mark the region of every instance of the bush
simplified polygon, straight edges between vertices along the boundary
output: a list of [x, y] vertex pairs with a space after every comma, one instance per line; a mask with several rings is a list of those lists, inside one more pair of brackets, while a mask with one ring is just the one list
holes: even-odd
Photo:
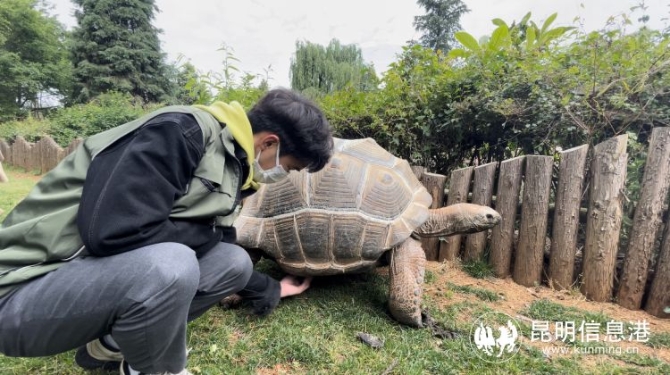
[[58, 144], [66, 146], [77, 137], [85, 138], [133, 120], [154, 109], [157, 105], [146, 107], [142, 106], [140, 101], [136, 101], [129, 94], [109, 93], [100, 95], [88, 103], [65, 108], [55, 113], [50, 119], [52, 124], [51, 129], [51, 135]]
[[30, 117], [20, 121], [15, 120], [0, 124], [0, 139], [4, 139], [11, 143], [17, 136], [21, 136], [30, 142], [34, 142], [38, 140], [43, 136], [49, 134], [51, 127], [51, 122], [48, 120], [41, 120]]
[[509, 25], [498, 19], [493, 22], [499, 27], [490, 35], [478, 41], [463, 31], [456, 36], [463, 45], [446, 56], [417, 45], [408, 45], [386, 73], [379, 90], [373, 93], [360, 93], [344, 90], [319, 99], [338, 135], [346, 137], [373, 137], [383, 147], [413, 164], [422, 165], [435, 172], [447, 174], [456, 167], [504, 159], [520, 154], [553, 154], [557, 146], [566, 149], [583, 144], [596, 144], [612, 136], [627, 133], [634, 135], [645, 146], [651, 128], [670, 124], [669, 93], [670, 77], [670, 35], [644, 28], [632, 33], [626, 31], [627, 17], [619, 24], [612, 22], [598, 32], [582, 33], [566, 27], [551, 27], [553, 15], [540, 28], [528, 16]]

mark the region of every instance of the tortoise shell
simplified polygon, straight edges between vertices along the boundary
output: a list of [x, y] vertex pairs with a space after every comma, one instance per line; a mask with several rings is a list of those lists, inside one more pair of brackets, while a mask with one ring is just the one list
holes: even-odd
[[238, 244], [248, 249], [260, 249], [276, 261], [287, 272], [297, 275], [311, 275], [316, 276], [359, 271], [373, 267], [383, 253], [407, 239], [415, 229], [426, 221], [432, 198], [416, 177], [407, 162], [387, 152], [372, 139], [344, 140], [335, 138], [334, 154], [329, 163], [318, 173], [291, 172], [285, 180], [272, 184], [263, 184], [256, 194], [246, 199], [235, 223], [238, 236]]

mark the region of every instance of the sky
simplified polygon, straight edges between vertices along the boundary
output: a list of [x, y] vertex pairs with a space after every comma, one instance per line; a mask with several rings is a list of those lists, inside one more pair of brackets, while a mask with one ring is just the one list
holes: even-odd
[[[200, 72], [221, 71], [224, 54], [216, 50], [226, 44], [239, 61], [232, 64], [242, 71], [269, 77], [270, 86], [290, 87], [289, 68], [296, 41], [306, 41], [326, 45], [334, 37], [344, 44], [357, 44], [362, 50], [364, 61], [373, 63], [378, 74], [386, 70], [409, 40], [418, 39], [422, 35], [413, 28], [414, 17], [426, 13], [414, 0], [234, 0], [155, 0], [160, 12], [156, 14], [154, 25], [162, 30], [161, 38], [163, 51], [167, 53], [168, 61], [190, 61]], [[515, 20], [520, 20], [529, 10], [538, 25], [554, 12], [559, 14], [553, 26], [575, 26], [574, 20], [578, 17], [580, 27], [586, 31], [601, 29], [610, 17], [630, 12], [630, 8], [638, 4], [640, 0], [463, 0], [470, 11], [461, 17], [461, 28], [477, 38], [491, 33], [495, 27], [490, 20], [500, 18], [509, 24]], [[651, 17], [648, 26], [659, 29], [666, 27], [670, 13], [667, 0], [646, 0], [647, 14]], [[69, 0], [46, 0], [54, 6], [51, 12], [69, 29], [77, 25], [73, 15], [75, 7]]]

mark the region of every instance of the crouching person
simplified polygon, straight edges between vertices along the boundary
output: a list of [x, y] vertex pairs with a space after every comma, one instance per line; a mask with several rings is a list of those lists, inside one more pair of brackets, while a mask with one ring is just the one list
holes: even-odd
[[37, 183], [29, 195], [12, 210], [0, 227], [0, 352], [8, 356], [47, 356], [78, 348], [75, 362], [86, 369], [119, 368], [121, 374], [158, 373], [186, 374], [186, 325], [225, 297], [235, 292], [252, 301], [258, 313], [268, 314], [282, 298], [300, 293], [309, 287], [309, 280], [299, 281], [289, 275], [279, 282], [254, 270], [246, 252], [235, 244], [234, 220], [237, 206], [262, 183], [273, 183], [285, 178], [290, 170], [320, 171], [329, 160], [333, 147], [332, 132], [320, 108], [290, 90], [280, 89], [269, 91], [247, 114], [238, 103], [216, 103], [211, 106], [171, 106], [89, 138]]

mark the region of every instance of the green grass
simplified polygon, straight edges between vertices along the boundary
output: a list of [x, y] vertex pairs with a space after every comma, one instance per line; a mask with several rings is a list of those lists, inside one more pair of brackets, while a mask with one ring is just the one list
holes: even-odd
[[[189, 358], [189, 368], [199, 374], [253, 374], [259, 369], [272, 369], [279, 366], [290, 373], [331, 374], [380, 374], [394, 364], [393, 374], [459, 374], [463, 373], [494, 374], [506, 373], [513, 374], [533, 373], [560, 374], [580, 373], [579, 363], [570, 361], [551, 363], [537, 354], [521, 353], [509, 361], [499, 364], [485, 362], [477, 357], [466, 334], [456, 339], [444, 340], [433, 337], [429, 330], [409, 328], [396, 323], [389, 317], [385, 304], [386, 278], [373, 274], [318, 278], [311, 289], [299, 297], [285, 300], [275, 312], [266, 318], [257, 318], [249, 315], [247, 309], [229, 310], [214, 308], [189, 326], [189, 345], [192, 349]], [[6, 369], [2, 374], [85, 374], [81, 370], [72, 365], [73, 351], [55, 357], [29, 360], [0, 358], [0, 368]], [[433, 301], [427, 301], [436, 320], [446, 327], [452, 326], [465, 333], [470, 329], [468, 322], [457, 322], [450, 317], [458, 312], [478, 313], [488, 310], [481, 304], [457, 304], [443, 310], [436, 308]], [[363, 331], [386, 340], [384, 347], [378, 350], [366, 346], [356, 338], [356, 333]]]
[[[455, 339], [436, 338], [429, 329], [415, 329], [398, 324], [390, 317], [387, 307], [387, 277], [375, 273], [317, 278], [310, 289], [302, 295], [284, 300], [270, 316], [263, 318], [253, 317], [246, 307], [230, 310], [214, 307], [202, 317], [189, 325], [188, 346], [192, 349], [189, 356], [189, 369], [196, 374], [358, 374], [558, 374], [599, 374], [668, 373], [668, 364], [643, 355], [628, 355], [620, 357], [598, 356], [603, 362], [596, 367], [585, 365], [581, 354], [547, 359], [539, 349], [524, 344], [517, 355], [504, 363], [490, 363], [479, 358], [470, 340], [470, 332], [479, 315], [497, 311], [489, 301], [497, 301], [497, 295], [489, 290], [447, 283], [451, 291], [477, 296], [466, 301], [450, 303], [444, 295], [425, 294], [423, 304], [440, 327], [458, 333]], [[11, 358], [0, 356], [0, 375], [20, 374], [101, 375], [101, 372], [84, 372], [73, 363], [74, 350], [57, 356], [42, 358]], [[522, 313], [538, 320], [595, 319], [602, 321], [606, 316], [564, 307], [547, 301], [537, 301]], [[34, 184], [29, 174], [20, 174], [18, 170], [7, 168], [11, 182], [0, 186], [0, 206], [7, 212]], [[381, 349], [370, 348], [357, 339], [356, 332], [365, 332], [383, 339], [385, 343]], [[282, 274], [273, 262], [263, 260], [256, 267], [276, 277]], [[654, 344], [667, 347], [668, 336], [659, 333]], [[435, 285], [440, 276], [427, 271], [426, 282]], [[527, 324], [521, 322], [524, 334], [529, 331]]]
[[606, 326], [607, 322], [613, 320], [606, 315], [601, 313], [595, 313], [561, 305], [542, 298], [533, 302], [526, 310], [522, 311], [522, 314], [538, 321], [567, 322], [575, 322], [578, 324], [583, 321], [600, 323], [602, 330]]
[[669, 364], [658, 359], [643, 355], [637, 354], [625, 354], [613, 357], [627, 364], [638, 366], [637, 368], [647, 368], [652, 372], [648, 373], [663, 374], [670, 374], [670, 364]]
[[493, 302], [498, 301], [502, 298], [498, 294], [489, 290], [481, 288], [477, 288], [468, 286], [460, 286], [452, 283], [448, 283], [449, 288], [454, 291], [461, 293], [474, 295], [483, 301], [488, 301]]
[[36, 181], [34, 174], [26, 172], [22, 169], [9, 166], [3, 164], [3, 168], [8, 177], [9, 182], [5, 183], [0, 183], [0, 222], [4, 219], [11, 209], [22, 200], [34, 185]]
[[479, 278], [481, 279], [494, 276], [493, 267], [486, 261], [482, 260], [474, 260], [472, 261], [462, 263], [462, 269], [471, 276], [475, 278]]
[[670, 333], [665, 332], [657, 333], [652, 332], [649, 337], [649, 341], [645, 344], [653, 348], [663, 348], [670, 349]]

